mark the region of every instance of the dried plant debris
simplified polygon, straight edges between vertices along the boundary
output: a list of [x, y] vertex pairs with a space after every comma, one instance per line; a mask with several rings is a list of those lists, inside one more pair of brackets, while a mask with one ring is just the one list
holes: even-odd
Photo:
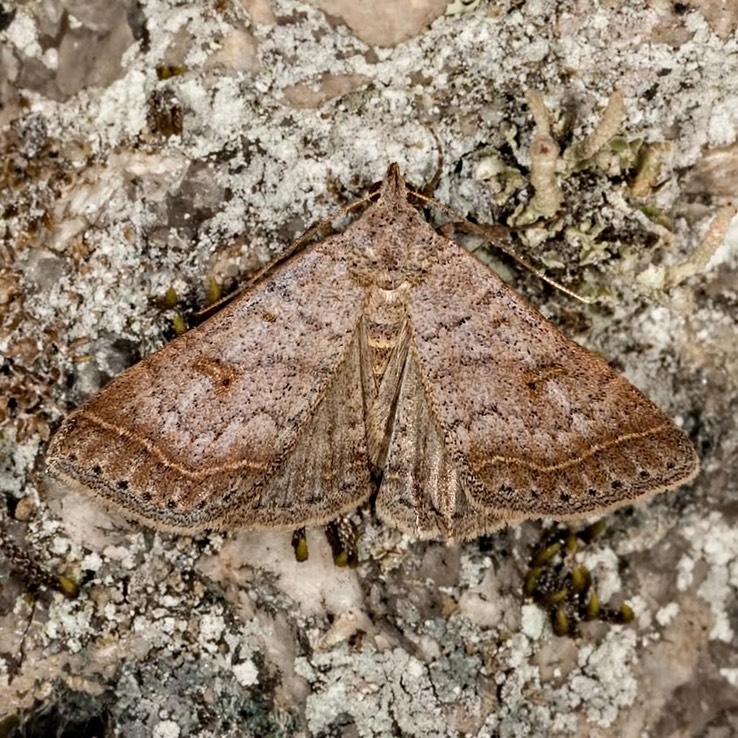
[[47, 244], [51, 239], [53, 223], [52, 212], [62, 192], [68, 187], [74, 168], [70, 158], [74, 146], [70, 143], [66, 150], [49, 135], [42, 115], [28, 114], [0, 133], [0, 149], [5, 153], [0, 158], [0, 347], [0, 430], [12, 429], [18, 442], [34, 438], [49, 439], [50, 425], [58, 414], [52, 391], [60, 378], [58, 327], [34, 323], [29, 310], [29, 291], [58, 283], [64, 271], [64, 262]]
[[584, 621], [598, 620], [610, 623], [630, 623], [635, 615], [629, 605], [622, 603], [616, 608], [601, 604], [596, 588], [596, 583], [591, 572], [577, 561], [577, 554], [601, 535], [604, 530], [604, 523], [600, 521], [578, 531], [560, 525], [545, 534], [542, 542], [531, 558], [530, 567], [525, 577], [523, 594], [547, 612], [554, 633], [558, 636], [578, 636], [579, 624]]
[[[524, 209], [517, 213], [510, 224], [523, 225], [552, 218], [559, 213], [565, 197], [561, 182], [574, 173], [601, 164], [594, 160], [616, 135], [625, 116], [623, 92], [616, 90], [612, 95], [598, 125], [585, 139], [571, 144], [562, 154], [553, 132], [551, 117], [540, 92], [529, 91], [527, 97], [529, 107], [536, 125], [530, 147], [530, 181], [534, 194]], [[509, 174], [504, 178], [509, 182], [511, 178]]]
[[[47, 441], [51, 434], [50, 427], [52, 420], [53, 404], [50, 399], [51, 389], [60, 375], [57, 369], [49, 369], [46, 373], [35, 371], [9, 354], [0, 365], [0, 428], [13, 428], [17, 442], [38, 438]], [[11, 344], [11, 351], [18, 347], [19, 343]]]
[[52, 209], [68, 185], [75, 166], [71, 157], [84, 159], [84, 150], [78, 150], [72, 142], [62, 143], [49, 134], [46, 121], [42, 115], [30, 113], [19, 118], [0, 133], [0, 149], [3, 153], [0, 165], [0, 242], [15, 253], [32, 244], [37, 245], [41, 234], [48, 230]]
[[[624, 95], [615, 89], [592, 132], [580, 140], [571, 140], [572, 117], [564, 113], [557, 119], [551, 115], [540, 92], [528, 91], [527, 100], [535, 125], [528, 149], [518, 139], [520, 132], [511, 126], [504, 145], [485, 149], [478, 153], [475, 177], [485, 183], [501, 222], [516, 229], [517, 238], [536, 254], [536, 259], [550, 269], [563, 269], [566, 264], [595, 265], [618, 255], [637, 254], [646, 247], [650, 250], [658, 243], [672, 248], [674, 242], [670, 215], [658, 204], [654, 196], [669, 177], [673, 146], [666, 141], [646, 142], [638, 137], [626, 138], [618, 133], [625, 119]], [[606, 299], [610, 288], [593, 271], [581, 291], [590, 297]], [[674, 283], [662, 280], [662, 289]]]

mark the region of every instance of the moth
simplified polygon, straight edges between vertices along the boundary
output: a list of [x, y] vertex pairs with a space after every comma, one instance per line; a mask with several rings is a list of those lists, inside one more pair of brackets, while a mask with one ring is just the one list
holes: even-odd
[[210, 319], [123, 373], [65, 420], [49, 445], [46, 461], [50, 474], [128, 516], [162, 531], [192, 534], [205, 530], [293, 529], [324, 524], [358, 508], [374, 494], [378, 517], [416, 537], [449, 541], [467, 541], [514, 521], [542, 517], [566, 519], [609, 510], [688, 482], [699, 470], [696, 452], [685, 434], [649, 400], [599, 358], [565, 336], [465, 248], [435, 232], [415, 208], [398, 165], [390, 165], [376, 199], [346, 230], [297, 252]]

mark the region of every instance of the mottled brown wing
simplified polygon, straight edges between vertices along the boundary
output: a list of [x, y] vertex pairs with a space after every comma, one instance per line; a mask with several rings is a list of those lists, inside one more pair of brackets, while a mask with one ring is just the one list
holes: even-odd
[[327, 521], [361, 504], [370, 493], [357, 334], [365, 294], [349, 277], [342, 259], [348, 248], [337, 235], [303, 252], [201, 326], [182, 336], [112, 381], [97, 396], [68, 417], [52, 441], [46, 458], [49, 472], [131, 516], [163, 531], [189, 532], [207, 529], [294, 527]]
[[439, 236], [435, 242], [439, 260], [422, 283], [412, 292], [409, 306], [413, 348], [432, 410], [445, 439], [447, 453], [453, 457], [474, 501], [497, 515], [569, 517], [618, 506], [683, 483], [693, 477], [699, 467], [695, 452], [685, 435], [658, 408], [600, 359], [563, 335], [494, 274], [461, 247]]

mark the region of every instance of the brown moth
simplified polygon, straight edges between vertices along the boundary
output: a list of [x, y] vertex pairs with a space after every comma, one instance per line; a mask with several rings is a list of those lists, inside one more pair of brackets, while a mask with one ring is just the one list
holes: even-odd
[[379, 517], [416, 537], [459, 541], [474, 538], [515, 520], [542, 517], [562, 519], [605, 511], [680, 485], [695, 476], [699, 463], [689, 439], [660, 410], [602, 360], [570, 340], [463, 247], [437, 233], [412, 206], [398, 165], [392, 164], [384, 178], [378, 198], [347, 230], [299, 251], [213, 317], [123, 373], [67, 418], [50, 444], [46, 461], [51, 474], [131, 517], [162, 531], [194, 533], [208, 529], [288, 529], [324, 524], [359, 507], [375, 491]]

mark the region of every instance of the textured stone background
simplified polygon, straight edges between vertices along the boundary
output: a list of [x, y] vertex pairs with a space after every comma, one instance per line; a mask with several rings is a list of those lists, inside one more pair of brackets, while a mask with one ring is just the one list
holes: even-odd
[[[72, 601], [43, 589], [35, 600], [0, 561], [0, 735], [92, 735], [155, 736], [712, 736], [738, 734], [738, 531], [738, 438], [737, 243], [726, 207], [738, 191], [738, 6], [731, 0], [608, 2], [415, 0], [411, 2], [219, 0], [189, 5], [168, 0], [49, 0], [16, 4], [1, 0], [0, 19], [0, 479], [7, 506], [4, 533], [49, 568], [81, 580], [81, 595]], [[176, 289], [181, 313], [204, 304], [211, 275], [229, 289], [282, 250], [299, 232], [365, 192], [395, 160], [418, 185], [430, 179], [438, 159], [431, 124], [445, 157], [437, 198], [479, 221], [512, 223], [533, 194], [527, 180], [533, 123], [525, 91], [543, 92], [562, 149], [583, 139], [596, 125], [614, 88], [624, 92], [626, 111], [618, 145], [564, 179], [560, 216], [520, 241], [524, 254], [571, 287], [598, 298], [593, 306], [579, 304], [490, 252], [494, 265], [568, 334], [605, 356], [691, 433], [704, 462], [695, 484], [607, 518], [607, 532], [583, 553], [603, 597], [627, 598], [637, 615], [631, 626], [584, 625], [578, 638], [554, 637], [543, 613], [521, 597], [522, 579], [543, 524], [533, 522], [457, 549], [408, 540], [362, 513], [361, 565], [354, 571], [335, 569], [321, 531], [310, 532], [310, 562], [296, 565], [287, 534], [188, 538], [154, 535], [46, 483], [41, 464], [45, 442], [62, 416], [114, 375], [173, 336], [171, 309], [162, 306], [168, 288]], [[633, 195], [639, 140], [663, 153], [643, 198]], [[658, 289], [671, 266], [685, 264], [694, 275], [668, 290]], [[513, 187], [497, 191], [489, 169], [502, 160]]]

